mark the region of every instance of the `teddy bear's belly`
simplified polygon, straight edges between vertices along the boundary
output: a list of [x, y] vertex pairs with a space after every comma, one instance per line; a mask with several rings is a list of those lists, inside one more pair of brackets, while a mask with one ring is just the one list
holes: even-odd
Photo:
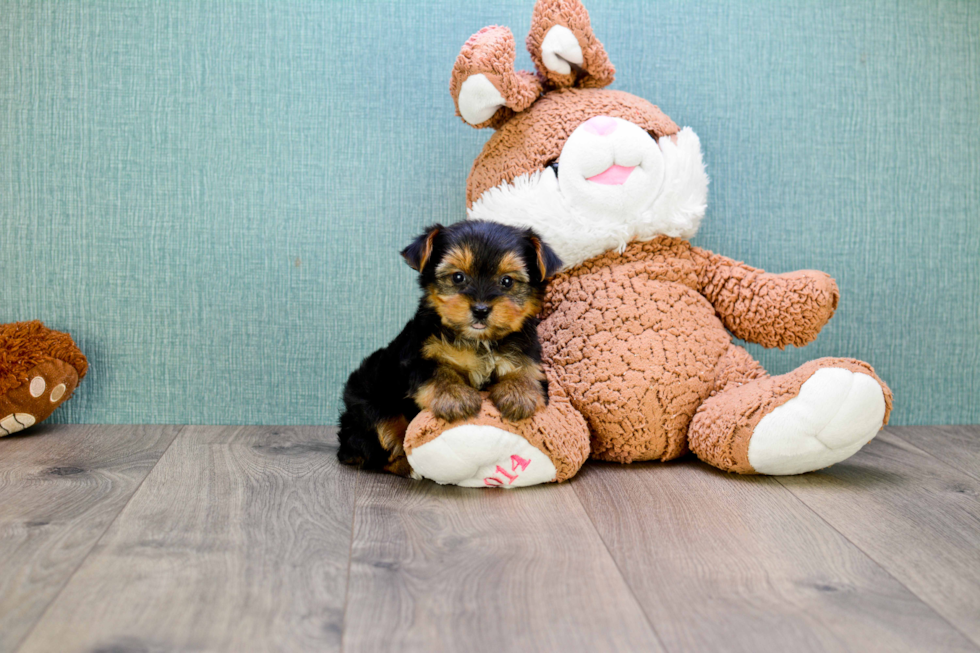
[[687, 452], [687, 428], [697, 408], [711, 392], [717, 364], [730, 345], [730, 337], [707, 300], [688, 286], [674, 282], [634, 277], [629, 284], [590, 294], [586, 299], [570, 300], [567, 296], [540, 327], [545, 360], [567, 391], [573, 405], [587, 418], [592, 435], [592, 455], [596, 458], [621, 462], [673, 458]]

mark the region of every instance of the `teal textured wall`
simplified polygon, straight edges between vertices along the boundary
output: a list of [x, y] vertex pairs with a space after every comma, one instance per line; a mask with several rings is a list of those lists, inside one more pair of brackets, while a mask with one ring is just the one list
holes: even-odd
[[[238, 2], [69, 0], [54, 2], [0, 0], [0, 322], [38, 318], [73, 333], [93, 365], [75, 398], [53, 418], [63, 422], [334, 423], [341, 383], [360, 358], [392, 337], [412, 312], [416, 295], [413, 275], [396, 254], [424, 224], [463, 217], [465, 176], [488, 133], [469, 129], [455, 118], [447, 87], [453, 61], [465, 38], [486, 24], [508, 24], [521, 42], [529, 26], [532, 0], [381, 2]], [[970, 0], [695, 0], [590, 0], [593, 24], [619, 71], [615, 87], [643, 96], [700, 135], [712, 181], [708, 214], [695, 243], [775, 272], [816, 267], [836, 276], [842, 291], [841, 308], [816, 343], [802, 350], [754, 351], [774, 374], [823, 354], [855, 356], [870, 361], [897, 393], [893, 424], [980, 422], [980, 5]]]

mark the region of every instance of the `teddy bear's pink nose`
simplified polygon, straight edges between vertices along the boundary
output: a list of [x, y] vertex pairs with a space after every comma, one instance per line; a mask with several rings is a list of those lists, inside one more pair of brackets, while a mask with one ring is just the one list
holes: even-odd
[[589, 131], [597, 134], [601, 136], [607, 135], [613, 132], [616, 128], [616, 122], [613, 118], [606, 116], [597, 116], [590, 119], [583, 124], [584, 128]]

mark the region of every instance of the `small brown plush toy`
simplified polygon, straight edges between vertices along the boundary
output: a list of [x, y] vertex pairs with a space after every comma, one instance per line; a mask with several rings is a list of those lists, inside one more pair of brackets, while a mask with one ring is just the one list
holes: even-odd
[[42, 421], [70, 397], [88, 368], [87, 360], [68, 334], [48, 329], [39, 320], [0, 325], [0, 436], [13, 434]]

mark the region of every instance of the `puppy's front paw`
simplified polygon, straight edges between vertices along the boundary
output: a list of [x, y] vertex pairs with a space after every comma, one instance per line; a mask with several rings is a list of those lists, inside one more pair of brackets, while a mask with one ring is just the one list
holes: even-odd
[[537, 410], [545, 405], [543, 393], [540, 383], [532, 380], [521, 379], [512, 381], [507, 380], [499, 382], [490, 389], [490, 399], [505, 419], [512, 421], [519, 421], [531, 417]]
[[470, 386], [457, 384], [438, 391], [431, 402], [431, 410], [439, 418], [449, 422], [464, 420], [474, 416], [479, 412], [482, 402], [482, 398], [479, 392]]

